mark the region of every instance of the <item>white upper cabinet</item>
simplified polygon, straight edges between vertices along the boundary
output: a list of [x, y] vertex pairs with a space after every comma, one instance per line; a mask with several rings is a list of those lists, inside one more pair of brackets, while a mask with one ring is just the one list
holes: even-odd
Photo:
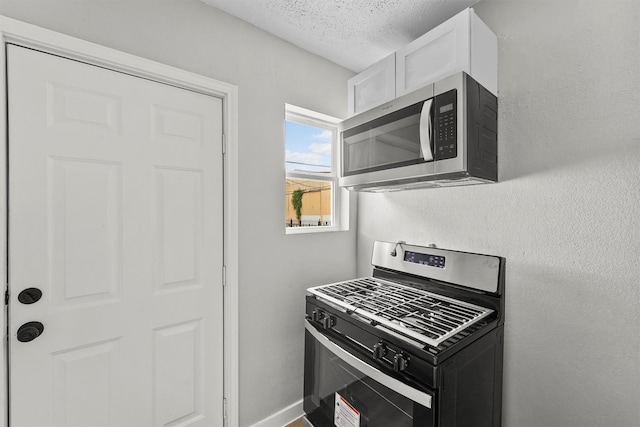
[[400, 96], [439, 80], [459, 71], [464, 71], [495, 95], [497, 95], [497, 37], [477, 16], [472, 8], [468, 8], [453, 17], [396, 52], [396, 96]]
[[389, 101], [395, 99], [395, 71], [396, 63], [395, 53], [374, 64], [348, 81], [348, 115], [352, 116]]
[[453, 17], [384, 59], [374, 64], [348, 81], [348, 115], [352, 116], [380, 105], [460, 71], [466, 72], [488, 90], [497, 96], [497, 58], [498, 54], [497, 37], [478, 17], [472, 8], [468, 8]]

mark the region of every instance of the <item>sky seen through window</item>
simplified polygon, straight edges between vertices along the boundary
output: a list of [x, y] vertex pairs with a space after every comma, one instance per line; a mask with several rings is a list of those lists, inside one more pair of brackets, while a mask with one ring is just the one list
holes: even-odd
[[331, 166], [332, 132], [328, 130], [304, 124], [288, 121], [286, 121], [285, 130], [286, 143], [285, 160], [287, 171], [322, 172], [331, 172]]

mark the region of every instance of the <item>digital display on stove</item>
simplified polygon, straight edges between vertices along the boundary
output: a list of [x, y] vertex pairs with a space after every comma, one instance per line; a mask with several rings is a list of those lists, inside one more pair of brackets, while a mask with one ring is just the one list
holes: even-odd
[[404, 251], [404, 261], [423, 265], [427, 265], [432, 267], [445, 268], [445, 257], [441, 256], [427, 254], [408, 251]]

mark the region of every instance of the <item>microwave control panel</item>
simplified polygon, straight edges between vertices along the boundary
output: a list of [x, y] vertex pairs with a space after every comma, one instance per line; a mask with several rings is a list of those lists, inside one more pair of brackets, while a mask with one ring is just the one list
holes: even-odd
[[436, 96], [435, 101], [435, 108], [434, 127], [435, 133], [434, 156], [435, 160], [439, 160], [453, 158], [457, 157], [457, 90], [452, 90], [443, 94]]

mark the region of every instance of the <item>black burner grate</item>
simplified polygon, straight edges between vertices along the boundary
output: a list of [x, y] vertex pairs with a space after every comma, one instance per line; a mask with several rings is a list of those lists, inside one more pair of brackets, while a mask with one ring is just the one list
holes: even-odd
[[376, 278], [368, 277], [308, 289], [312, 294], [330, 301], [412, 339], [436, 347], [444, 341], [491, 314], [493, 310], [457, 300], [423, 290]]

